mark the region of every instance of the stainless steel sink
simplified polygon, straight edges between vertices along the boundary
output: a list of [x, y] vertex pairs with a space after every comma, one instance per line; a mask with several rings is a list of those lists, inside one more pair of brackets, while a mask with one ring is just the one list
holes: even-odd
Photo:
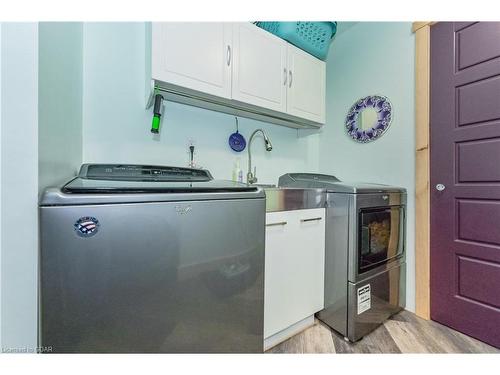
[[271, 212], [318, 208], [324, 208], [326, 205], [326, 191], [323, 189], [312, 189], [292, 188], [270, 187], [263, 187], [266, 195], [266, 212]]

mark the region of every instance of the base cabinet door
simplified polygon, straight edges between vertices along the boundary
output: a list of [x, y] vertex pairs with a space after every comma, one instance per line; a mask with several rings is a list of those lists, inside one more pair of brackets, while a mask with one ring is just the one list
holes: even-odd
[[326, 63], [320, 60], [292, 45], [288, 44], [288, 80], [287, 103], [287, 112], [292, 115], [318, 122], [324, 124], [326, 120], [325, 112], [326, 90]]
[[321, 208], [271, 213], [266, 214], [266, 244], [265, 267], [264, 338], [267, 338], [279, 332], [323, 309], [324, 301], [324, 265], [325, 243], [325, 210]]
[[166, 83], [212, 95], [225, 98], [231, 99], [232, 26], [228, 23], [218, 23], [202, 22], [196, 23], [164, 22], [152, 24], [152, 78]]
[[233, 34], [234, 44], [234, 59], [232, 89], [232, 98], [239, 101], [275, 111], [286, 112], [286, 83], [287, 75], [286, 64], [287, 42], [247, 22], [234, 24]]

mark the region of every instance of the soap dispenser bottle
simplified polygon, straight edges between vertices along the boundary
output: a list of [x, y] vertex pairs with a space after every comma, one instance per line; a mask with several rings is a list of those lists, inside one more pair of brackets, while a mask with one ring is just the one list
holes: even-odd
[[235, 182], [239, 182], [242, 183], [243, 181], [243, 172], [240, 166], [240, 158], [237, 158], [234, 164], [232, 176], [232, 180]]

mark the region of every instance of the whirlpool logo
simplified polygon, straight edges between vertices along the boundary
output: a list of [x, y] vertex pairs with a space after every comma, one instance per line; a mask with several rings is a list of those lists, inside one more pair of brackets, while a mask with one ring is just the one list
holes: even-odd
[[175, 207], [175, 211], [180, 215], [185, 215], [187, 214], [192, 210], [192, 206], [190, 205], [176, 205]]
[[100, 226], [99, 221], [94, 217], [86, 216], [78, 219], [75, 223], [74, 228], [78, 236], [86, 238], [94, 236], [98, 231]]

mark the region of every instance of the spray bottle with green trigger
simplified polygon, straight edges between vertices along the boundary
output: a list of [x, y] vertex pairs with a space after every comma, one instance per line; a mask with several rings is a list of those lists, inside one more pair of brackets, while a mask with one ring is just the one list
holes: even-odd
[[153, 115], [151, 131], [151, 133], [158, 134], [159, 132], [161, 117], [161, 111], [164, 98], [161, 94], [156, 94], [155, 97]]

